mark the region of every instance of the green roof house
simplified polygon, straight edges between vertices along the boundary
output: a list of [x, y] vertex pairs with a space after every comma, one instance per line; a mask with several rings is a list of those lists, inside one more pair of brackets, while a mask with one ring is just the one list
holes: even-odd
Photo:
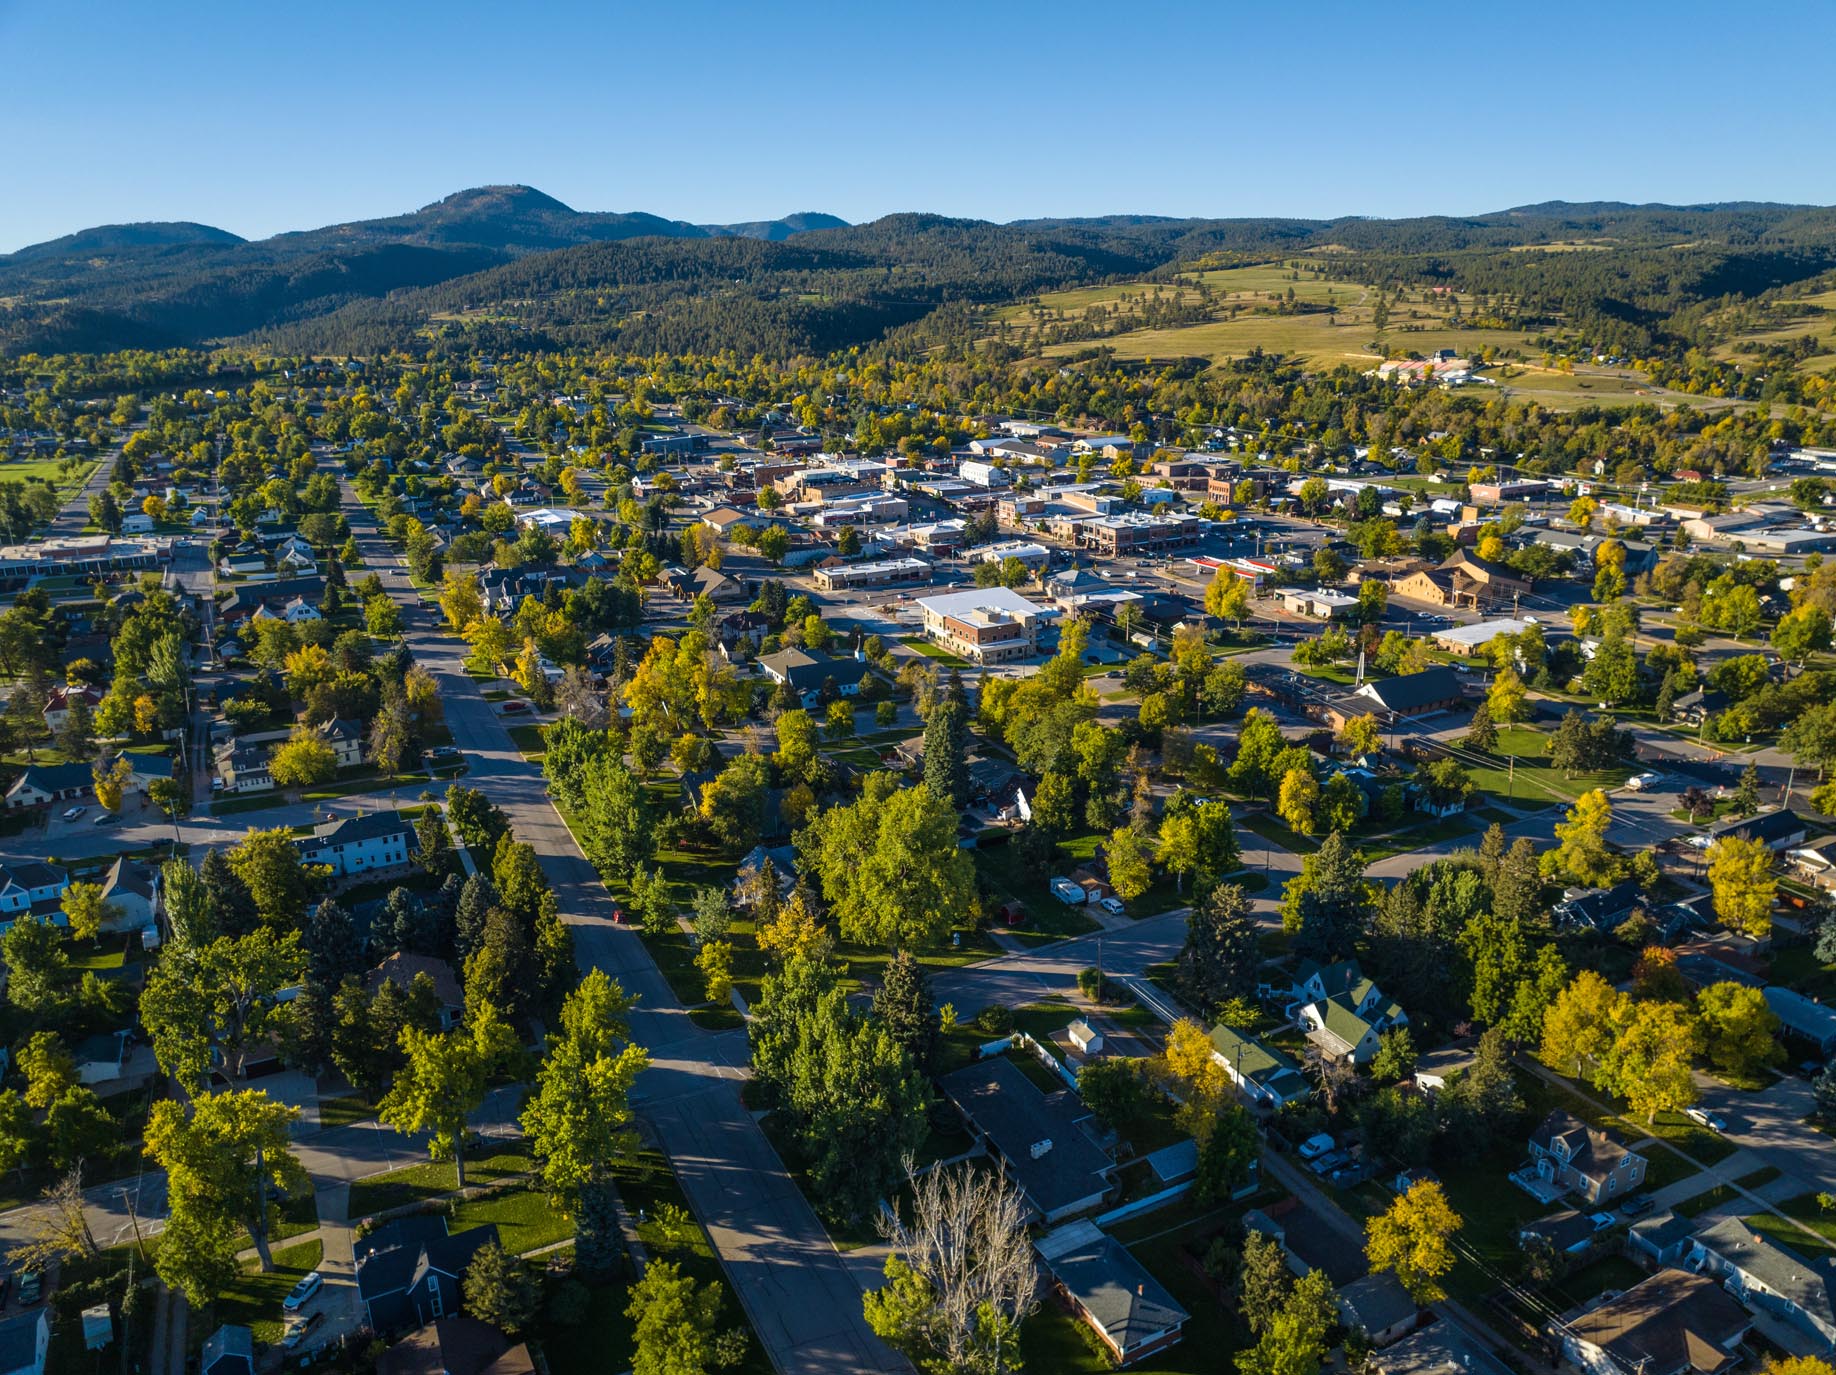
[[1407, 1014], [1398, 1004], [1386, 998], [1374, 982], [1360, 976], [1348, 989], [1303, 1004], [1296, 1019], [1320, 1053], [1331, 1059], [1348, 1060], [1355, 1065], [1363, 1066], [1377, 1053], [1380, 1036], [1391, 1028], [1408, 1024]]
[[1213, 1055], [1246, 1098], [1256, 1105], [1278, 1108], [1307, 1097], [1312, 1090], [1296, 1065], [1283, 1054], [1257, 1039], [1220, 1024], [1210, 1033]]

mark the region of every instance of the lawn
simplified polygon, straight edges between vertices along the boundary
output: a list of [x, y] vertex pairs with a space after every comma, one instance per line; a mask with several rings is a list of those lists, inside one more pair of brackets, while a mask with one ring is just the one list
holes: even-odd
[[1744, 1217], [1743, 1222], [1755, 1232], [1813, 1262], [1836, 1260], [1836, 1241], [1822, 1228], [1815, 1229], [1816, 1235], [1809, 1235], [1792, 1221], [1772, 1213], [1764, 1213]]
[[347, 1095], [334, 1097], [321, 1097], [318, 1104], [320, 1127], [326, 1130], [349, 1126], [375, 1117], [376, 1109], [359, 1095]]
[[1052, 895], [1047, 884], [1027, 872], [1013, 846], [1004, 842], [990, 845], [985, 842], [972, 852], [979, 882], [994, 906], [1011, 903], [1022, 909], [1025, 914], [1024, 932], [1055, 936], [1077, 936], [1099, 929], [1099, 923], [1089, 916], [1085, 908], [1064, 903]]
[[1738, 1197], [1738, 1193], [1732, 1185], [1722, 1183], [1673, 1205], [1673, 1211], [1685, 1217], [1695, 1217], [1714, 1208], [1721, 1206]]
[[308, 1188], [298, 1196], [282, 1200], [276, 1205], [270, 1220], [270, 1243], [278, 1243], [317, 1230], [319, 1223], [315, 1194]]
[[545, 752], [545, 744], [542, 727], [532, 723], [527, 723], [509, 727], [508, 733], [512, 741], [524, 756], [532, 760], [539, 760]]
[[1608, 1255], [1589, 1264], [1547, 1287], [1546, 1292], [1553, 1301], [1549, 1306], [1560, 1312], [1578, 1306], [1612, 1289], [1624, 1291], [1646, 1278], [1646, 1273], [1624, 1256]]
[[946, 666], [960, 668], [972, 667], [968, 661], [943, 649], [920, 636], [901, 637], [900, 642], [924, 657], [934, 660]]
[[450, 1225], [452, 1232], [487, 1224], [497, 1225], [504, 1248], [513, 1254], [522, 1254], [569, 1239], [574, 1233], [573, 1222], [553, 1206], [542, 1192], [532, 1187], [520, 1187], [461, 1203], [455, 1207]]
[[[225, 1288], [215, 1301], [215, 1322], [249, 1326], [257, 1343], [274, 1344], [283, 1334], [281, 1302], [294, 1284], [317, 1267], [322, 1257], [322, 1245], [317, 1240], [273, 1252], [274, 1270], [264, 1274], [257, 1270], [253, 1261], [248, 1262], [242, 1273]], [[193, 1324], [200, 1338], [214, 1328], [216, 1323]]]
[[[449, 1161], [431, 1161], [363, 1178], [352, 1183], [348, 1211], [353, 1220], [368, 1217], [400, 1207], [450, 1194], [456, 1188], [454, 1164]], [[495, 1142], [466, 1159], [467, 1184], [481, 1184], [527, 1172], [531, 1167], [526, 1141], [518, 1140], [511, 1142]]]
[[1570, 778], [1552, 767], [1544, 752], [1549, 734], [1527, 726], [1509, 726], [1499, 729], [1497, 746], [1488, 752], [1496, 763], [1469, 767], [1468, 773], [1477, 790], [1503, 798], [1508, 802], [1542, 803], [1569, 802], [1591, 789], [1619, 787], [1636, 770], [1628, 765]]

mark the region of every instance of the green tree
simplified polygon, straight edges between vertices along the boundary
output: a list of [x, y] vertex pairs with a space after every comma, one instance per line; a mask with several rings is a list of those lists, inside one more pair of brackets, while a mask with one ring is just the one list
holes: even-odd
[[1581, 795], [1567, 813], [1565, 821], [1556, 825], [1557, 848], [1543, 854], [1540, 864], [1545, 876], [1563, 878], [1582, 887], [1604, 887], [1616, 882], [1625, 872], [1625, 862], [1609, 848], [1606, 838], [1612, 815], [1611, 805], [1604, 791], [1595, 789]]
[[1227, 1001], [1254, 998], [1261, 958], [1256, 923], [1243, 887], [1222, 883], [1197, 903], [1188, 914], [1186, 939], [1177, 961], [1177, 978], [1182, 994], [1198, 1009], [1212, 1016]]
[[106, 924], [121, 917], [124, 911], [119, 905], [104, 900], [104, 888], [98, 884], [74, 880], [67, 887], [62, 897], [63, 910], [68, 919], [70, 932], [75, 939], [92, 940], [97, 938]]
[[229, 866], [246, 889], [251, 904], [264, 925], [281, 932], [299, 929], [315, 884], [302, 866], [291, 832], [284, 829], [250, 830], [244, 838], [225, 853]]
[[0, 955], [8, 972], [5, 994], [9, 1002], [34, 1017], [54, 1015], [64, 1003], [69, 979], [69, 959], [62, 936], [45, 920], [23, 913], [0, 938]]
[[430, 1156], [436, 1160], [454, 1160], [457, 1187], [465, 1187], [463, 1148], [467, 1117], [483, 1102], [489, 1077], [516, 1052], [515, 1037], [494, 1010], [486, 1006], [471, 1014], [469, 1025], [443, 1033], [431, 1033], [405, 1026], [399, 1040], [407, 1061], [378, 1110], [379, 1120], [405, 1134], [428, 1132]]
[[1777, 1039], [1780, 1022], [1767, 1003], [1760, 989], [1725, 980], [1702, 989], [1695, 1002], [1703, 1046], [1710, 1061], [1721, 1075], [1751, 1080], [1762, 1067], [1782, 1063], [1785, 1054]]
[[1339, 831], [1332, 832], [1316, 852], [1303, 858], [1301, 873], [1289, 881], [1283, 896], [1282, 915], [1284, 928], [1295, 934], [1295, 948], [1308, 957], [1327, 962], [1350, 955], [1369, 924], [1373, 909], [1370, 891], [1364, 879], [1362, 859]]
[[336, 754], [329, 744], [308, 728], [299, 728], [291, 739], [275, 749], [270, 757], [269, 768], [274, 781], [282, 786], [307, 787], [330, 780], [337, 772]]
[[853, 805], [829, 808], [795, 838], [806, 871], [817, 878], [845, 939], [890, 948], [922, 947], [934, 944], [952, 927], [967, 921], [974, 896], [973, 865], [957, 844], [958, 815], [949, 803], [922, 785], [890, 792], [872, 787]]
[[1127, 902], [1132, 902], [1147, 892], [1153, 882], [1149, 847], [1140, 832], [1133, 827], [1125, 826], [1112, 832], [1105, 848], [1110, 883], [1118, 897]]
[[524, 1330], [535, 1316], [540, 1300], [540, 1285], [521, 1259], [508, 1253], [501, 1245], [493, 1241], [480, 1248], [467, 1266], [462, 1285], [465, 1310], [473, 1317], [515, 1336]]
[[886, 963], [880, 988], [873, 996], [873, 1016], [922, 1072], [929, 1073], [934, 1061], [941, 1032], [941, 1017], [932, 1000], [929, 976], [915, 957], [903, 950]]
[[583, 1191], [604, 1183], [614, 1165], [635, 1148], [628, 1091], [649, 1061], [644, 1049], [627, 1042], [630, 999], [601, 969], [590, 970], [562, 1005], [560, 1035], [552, 1039], [537, 1076], [537, 1088], [523, 1111], [522, 1124], [540, 1165], [542, 1181], [554, 1203], [572, 1213]]
[[718, 1330], [725, 1301], [722, 1286], [716, 1282], [700, 1286], [670, 1261], [651, 1260], [642, 1276], [631, 1288], [626, 1315], [633, 1320], [635, 1348], [631, 1358], [631, 1375], [707, 1375], [710, 1371], [736, 1363], [745, 1348], [744, 1335], [723, 1334]]
[[924, 781], [935, 797], [948, 799], [952, 806], [959, 809], [966, 803], [968, 795], [968, 777], [965, 759], [968, 737], [967, 707], [961, 702], [946, 696], [934, 706], [925, 724], [924, 739]]
[[298, 980], [307, 964], [298, 932], [290, 931], [279, 940], [264, 931], [238, 937], [224, 936], [198, 948], [175, 943], [166, 949], [149, 974], [140, 999], [140, 1018], [162, 1069], [194, 1092], [203, 1085], [216, 1055], [221, 1055], [224, 1071], [232, 1078], [240, 1077], [247, 1050], [277, 1024], [275, 995]]
[[292, 1150], [288, 1131], [298, 1111], [254, 1090], [199, 1095], [184, 1107], [172, 1099], [153, 1103], [145, 1135], [146, 1154], [167, 1173], [168, 1220], [155, 1256], [155, 1267], [166, 1284], [183, 1291], [193, 1304], [205, 1305], [232, 1281], [237, 1272], [236, 1256], [248, 1240], [254, 1243], [263, 1272], [273, 1270], [269, 1241], [272, 1196], [311, 1187], [307, 1176]]
[[1499, 672], [1488, 692], [1486, 704], [1491, 720], [1496, 723], [1508, 725], [1525, 720], [1529, 717], [1529, 708], [1524, 684], [1513, 669], [1506, 667]]

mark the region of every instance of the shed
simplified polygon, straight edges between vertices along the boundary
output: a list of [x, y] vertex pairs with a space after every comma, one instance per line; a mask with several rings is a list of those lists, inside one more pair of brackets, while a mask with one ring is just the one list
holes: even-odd
[[1103, 1034], [1091, 1027], [1088, 1022], [1080, 1018], [1071, 1022], [1068, 1033], [1072, 1045], [1082, 1054], [1088, 1056], [1102, 1053], [1105, 1044]]

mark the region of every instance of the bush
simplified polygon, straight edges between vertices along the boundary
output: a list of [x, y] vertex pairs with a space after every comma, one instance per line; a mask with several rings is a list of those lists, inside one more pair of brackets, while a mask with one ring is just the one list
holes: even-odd
[[546, 1312], [550, 1321], [561, 1327], [576, 1327], [587, 1318], [592, 1302], [592, 1295], [587, 1286], [579, 1280], [570, 1277], [552, 1288], [546, 1302]]
[[1100, 971], [1092, 967], [1080, 970], [1077, 976], [1077, 985], [1081, 993], [1087, 998], [1099, 1003], [1103, 1001], [1104, 981]]
[[983, 1009], [974, 1020], [977, 1028], [991, 1037], [1010, 1034], [1014, 1024], [1013, 1010], [1002, 1004], [993, 1004]]

